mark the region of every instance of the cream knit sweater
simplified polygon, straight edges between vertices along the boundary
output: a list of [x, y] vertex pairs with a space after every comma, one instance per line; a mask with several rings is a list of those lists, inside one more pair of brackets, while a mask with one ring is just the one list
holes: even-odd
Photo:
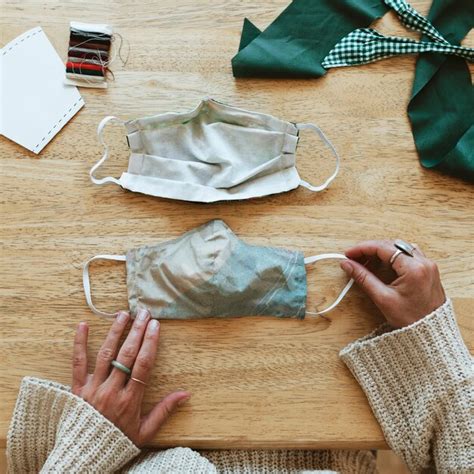
[[[353, 343], [341, 351], [340, 355], [362, 387], [392, 449], [403, 458], [414, 473], [433, 466], [441, 473], [474, 473], [474, 426], [472, 413], [474, 398], [472, 358], [462, 340], [455, 319], [450, 300], [420, 321], [406, 328], [395, 330], [385, 325], [366, 337]], [[87, 403], [70, 392], [69, 388], [55, 383], [27, 377], [22, 382], [7, 441], [7, 454], [9, 473], [54, 472], [86, 472], [103, 473], [121, 470], [130, 473], [284, 473], [335, 472], [356, 474], [375, 472], [375, 458], [369, 451], [213, 451], [199, 453], [185, 447], [153, 452], [142, 452], [117, 428]]]

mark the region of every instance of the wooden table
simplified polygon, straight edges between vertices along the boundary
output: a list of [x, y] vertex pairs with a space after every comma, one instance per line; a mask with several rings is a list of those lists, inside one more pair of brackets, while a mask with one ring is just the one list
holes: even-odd
[[[91, 327], [90, 356], [92, 360], [110, 325], [92, 314], [86, 306], [82, 288], [82, 263], [95, 253], [121, 253], [132, 247], [165, 241], [213, 218], [223, 218], [241, 238], [251, 243], [299, 249], [307, 254], [340, 251], [365, 238], [402, 237], [418, 243], [440, 266], [446, 290], [455, 302], [462, 333], [471, 349], [474, 345], [473, 188], [461, 181], [420, 168], [406, 113], [416, 58], [402, 57], [363, 67], [337, 70], [318, 80], [234, 80], [229, 61], [237, 50], [243, 18], [247, 16], [265, 28], [289, 1], [188, 0], [151, 2], [121, 1], [4, 1], [0, 27], [2, 45], [27, 29], [40, 23], [59, 53], [65, 57], [69, 20], [111, 23], [131, 44], [128, 65], [114, 64], [115, 79], [106, 91], [81, 89], [86, 105], [38, 157], [4, 138], [0, 140], [2, 208], [2, 304], [0, 334], [0, 446], [4, 444], [21, 377], [31, 375], [69, 383], [72, 338], [77, 322], [87, 320]], [[184, 445], [202, 448], [380, 448], [386, 444], [360, 388], [337, 356], [340, 349], [376, 326], [381, 319], [373, 305], [355, 288], [327, 320], [308, 318], [302, 321], [260, 317], [220, 320], [164, 321], [157, 365], [146, 398], [148, 406], [172, 389], [186, 388], [194, 395], [166, 425], [155, 440], [158, 446]], [[187, 111], [208, 95], [243, 108], [269, 113], [287, 120], [317, 122], [333, 141], [343, 158], [341, 173], [328, 191], [314, 194], [302, 188], [288, 193], [244, 202], [206, 205], [170, 201], [126, 192], [115, 186], [94, 187], [87, 173], [103, 152], [94, 133], [99, 120], [110, 113], [126, 119], [173, 110]], [[115, 310], [126, 306], [125, 270], [122, 263], [92, 266], [93, 290], [100, 308]], [[333, 167], [332, 159], [312, 134], [304, 132], [298, 152], [298, 167], [304, 179], [322, 183]], [[336, 262], [309, 270], [309, 307], [323, 305], [336, 295], [345, 280]], [[101, 173], [118, 176], [127, 164], [127, 148], [121, 128], [112, 126], [105, 137], [113, 144], [111, 158]], [[383, 31], [407, 34], [390, 14], [380, 22]], [[426, 13], [429, 1], [415, 1], [414, 6]]]

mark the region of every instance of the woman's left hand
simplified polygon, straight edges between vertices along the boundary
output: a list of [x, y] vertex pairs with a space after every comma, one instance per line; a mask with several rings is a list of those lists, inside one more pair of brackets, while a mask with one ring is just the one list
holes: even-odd
[[[79, 323], [74, 341], [73, 360], [73, 375], [72, 392], [85, 400], [116, 426], [137, 446], [143, 446], [150, 442], [161, 426], [176, 408], [190, 398], [190, 393], [183, 391], [174, 392], [167, 396], [146, 415], [142, 415], [142, 402], [145, 388], [155, 361], [160, 330], [160, 323], [155, 319], [151, 319], [147, 310], [139, 310], [128, 335], [120, 348], [120, 339], [124, 332], [130, 317], [127, 312], [120, 312], [115, 319], [109, 332], [97, 356], [94, 374], [87, 374], [87, 350], [88, 328], [86, 323]], [[131, 377], [110, 364], [114, 359], [132, 370]]]

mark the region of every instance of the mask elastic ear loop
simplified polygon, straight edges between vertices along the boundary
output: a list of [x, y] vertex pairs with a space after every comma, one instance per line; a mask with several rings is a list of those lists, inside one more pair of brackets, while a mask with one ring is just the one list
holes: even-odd
[[109, 146], [105, 142], [103, 136], [103, 131], [106, 124], [112, 121], [115, 121], [123, 125], [125, 122], [121, 120], [114, 116], [106, 116], [99, 124], [97, 130], [97, 134], [100, 141], [104, 148], [104, 153], [102, 157], [91, 169], [89, 173], [91, 179], [94, 184], [102, 185], [108, 183], [113, 183], [121, 185], [120, 181], [113, 177], [107, 177], [99, 179], [94, 177], [95, 171], [105, 162], [109, 155]]
[[[348, 292], [354, 283], [354, 279], [350, 279], [338, 296], [335, 301], [323, 310], [317, 312], [313, 312], [307, 311], [306, 314], [315, 315], [322, 315], [330, 311], [336, 307], [342, 300]], [[304, 260], [305, 265], [311, 264], [323, 260], [330, 259], [334, 259], [347, 260], [347, 257], [342, 254], [334, 253], [328, 253], [319, 255], [307, 257]]]
[[335, 148], [331, 142], [326, 136], [320, 128], [314, 124], [308, 123], [301, 123], [296, 125], [297, 129], [300, 130], [310, 129], [315, 131], [319, 136], [323, 142], [331, 151], [335, 158], [336, 164], [335, 170], [331, 176], [322, 184], [318, 186], [314, 186], [304, 180], [300, 179], [300, 185], [314, 192], [318, 192], [322, 191], [328, 187], [331, 182], [335, 179], [338, 174], [340, 167], [340, 157]]
[[89, 272], [89, 266], [93, 261], [100, 260], [126, 261], [126, 255], [97, 255], [88, 260], [84, 265], [83, 270], [83, 285], [86, 301], [89, 307], [93, 313], [101, 317], [111, 318], [116, 316], [116, 313], [109, 313], [98, 310], [94, 305], [92, 301], [91, 294], [91, 290]]

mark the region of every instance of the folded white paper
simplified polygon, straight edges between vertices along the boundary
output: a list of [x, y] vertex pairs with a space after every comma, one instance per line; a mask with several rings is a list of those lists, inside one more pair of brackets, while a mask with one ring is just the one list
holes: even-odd
[[65, 66], [40, 26], [36, 27], [19, 36], [0, 50], [0, 133], [31, 151], [38, 154], [76, 113], [85, 104], [76, 87], [64, 85]]

